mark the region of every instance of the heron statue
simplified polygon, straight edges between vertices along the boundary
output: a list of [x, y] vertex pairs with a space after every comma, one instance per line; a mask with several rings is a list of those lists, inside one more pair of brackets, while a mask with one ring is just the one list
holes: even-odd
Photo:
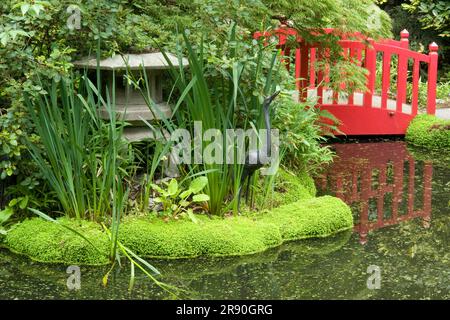
[[266, 130], [266, 141], [265, 146], [261, 147], [265, 148], [265, 152], [261, 152], [260, 148], [256, 149], [250, 149], [246, 155], [243, 170], [241, 177], [240, 185], [238, 191], [238, 212], [240, 212], [240, 205], [242, 188], [245, 183], [247, 183], [246, 193], [246, 197], [248, 197], [249, 191], [249, 186], [250, 180], [256, 170], [262, 168], [265, 164], [269, 162], [272, 154], [271, 132], [270, 109], [271, 104], [281, 91], [277, 91], [270, 96], [265, 98], [263, 103], [262, 108]]

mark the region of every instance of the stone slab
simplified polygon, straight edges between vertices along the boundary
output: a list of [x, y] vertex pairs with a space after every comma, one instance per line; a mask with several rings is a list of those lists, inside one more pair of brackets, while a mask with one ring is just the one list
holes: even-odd
[[[132, 54], [115, 55], [115, 56], [99, 61], [99, 69], [104, 70], [141, 70], [143, 66], [146, 70], [154, 70], [169, 69], [169, 65], [161, 52], [154, 53]], [[81, 68], [93, 69], [97, 69], [97, 61], [95, 57], [87, 57], [73, 63], [74, 65]], [[179, 61], [176, 56], [168, 53], [167, 56], [174, 67], [179, 67]], [[189, 64], [187, 59], [183, 58], [182, 61], [183, 66], [188, 66]]]

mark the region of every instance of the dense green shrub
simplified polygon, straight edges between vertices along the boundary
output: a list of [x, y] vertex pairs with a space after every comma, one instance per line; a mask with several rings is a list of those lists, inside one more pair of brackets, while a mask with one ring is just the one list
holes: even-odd
[[[279, 245], [285, 241], [327, 236], [352, 227], [353, 221], [350, 208], [337, 198], [326, 196], [297, 202], [280, 207], [271, 211], [254, 215], [223, 218], [199, 216], [197, 224], [185, 219], [165, 221], [153, 217], [127, 217], [120, 228], [119, 241], [141, 257], [185, 258], [203, 255], [210, 256], [227, 256], [251, 254]], [[7, 234], [5, 245], [15, 252], [27, 255], [38, 261], [87, 264], [103, 264], [108, 262], [108, 239], [106, 234], [102, 232], [99, 226], [90, 222], [84, 222], [80, 225], [73, 220], [61, 220], [83, 234], [99, 248], [100, 252], [76, 234], [56, 224], [37, 218], [21, 222]]]
[[309, 107], [310, 102], [302, 103], [298, 103], [288, 98], [284, 98], [281, 102], [277, 103], [276, 111], [273, 117], [273, 127], [280, 129], [280, 139], [285, 149], [285, 159], [286, 165], [300, 169], [312, 171], [317, 167], [332, 160], [332, 153], [328, 148], [321, 145], [326, 139], [322, 134], [324, 133], [323, 129], [319, 122], [322, 116], [327, 115], [319, 109]]
[[[37, 78], [59, 78], [67, 74], [71, 67], [71, 61], [94, 51], [100, 38], [103, 56], [116, 52], [141, 52], [155, 49], [155, 40], [170, 50], [174, 48], [178, 36], [175, 31], [188, 27], [191, 31], [191, 36], [198, 40], [206, 31], [209, 44], [205, 51], [210, 62], [218, 67], [233, 64], [230, 58], [232, 43], [227, 42], [224, 36], [228, 32], [231, 21], [237, 22], [242, 42], [250, 46], [252, 32], [273, 26], [276, 21], [270, 19], [272, 14], [283, 14], [293, 21], [294, 25], [304, 33], [313, 28], [334, 27], [348, 31], [354, 30], [378, 35], [388, 33], [388, 17], [379, 14], [382, 23], [375, 28], [366, 25], [367, 18], [372, 16], [371, 0], [359, 1], [330, 0], [314, 3], [304, 0], [275, 2], [257, 0], [235, 1], [225, 1], [217, 0], [197, 1], [139, 0], [130, 2], [126, 0], [75, 1], [57, 0], [38, 1], [22, 0], [5, 0], [0, 3], [0, 101], [2, 132], [11, 132], [0, 137], [0, 176], [23, 173], [19, 180], [30, 177], [28, 162], [23, 161], [23, 136], [32, 134], [34, 130], [20, 106], [23, 90], [35, 94], [41, 94], [44, 90], [36, 83]], [[80, 10], [80, 29], [70, 29], [67, 24], [76, 10]], [[330, 36], [323, 41], [333, 42], [336, 37]], [[248, 53], [243, 52], [242, 58]]]
[[407, 130], [405, 138], [409, 143], [426, 148], [435, 149], [445, 153], [450, 152], [450, 121], [441, 119], [431, 115], [419, 115], [412, 121]]

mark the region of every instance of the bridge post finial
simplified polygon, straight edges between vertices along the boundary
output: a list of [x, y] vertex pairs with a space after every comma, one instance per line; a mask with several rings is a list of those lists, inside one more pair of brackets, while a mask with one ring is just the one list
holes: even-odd
[[429, 45], [429, 49], [430, 53], [433, 52], [437, 52], [439, 48], [439, 46], [434, 42], [433, 42]]
[[427, 105], [427, 113], [434, 115], [436, 108], [436, 94], [437, 80], [438, 58], [438, 45], [434, 42], [429, 45], [429, 58], [428, 73], [428, 77], [427, 100], [428, 98]]
[[400, 41], [407, 50], [409, 47], [409, 32], [405, 29], [403, 29], [400, 33]]

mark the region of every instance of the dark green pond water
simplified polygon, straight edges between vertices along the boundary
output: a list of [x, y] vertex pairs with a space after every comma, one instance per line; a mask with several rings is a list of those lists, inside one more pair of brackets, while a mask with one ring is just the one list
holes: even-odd
[[[450, 150], [443, 156], [408, 149], [403, 142], [384, 142], [380, 143], [356, 143], [335, 145], [339, 158], [316, 179], [320, 194], [331, 194], [339, 196], [352, 206], [355, 219], [355, 230], [324, 239], [292, 242], [260, 254], [236, 258], [171, 261], [152, 260], [151, 263], [159, 268], [163, 275], [163, 281], [187, 290], [189, 298], [213, 299], [450, 299]], [[81, 290], [73, 291], [67, 289], [67, 266], [38, 264], [0, 249], [0, 299], [165, 299], [170, 297], [138, 272], [134, 291], [128, 292], [129, 269], [125, 266], [122, 270], [116, 269], [107, 288], [102, 287], [101, 280], [108, 268], [81, 267]], [[369, 266], [379, 269], [379, 283], [373, 281]]]

